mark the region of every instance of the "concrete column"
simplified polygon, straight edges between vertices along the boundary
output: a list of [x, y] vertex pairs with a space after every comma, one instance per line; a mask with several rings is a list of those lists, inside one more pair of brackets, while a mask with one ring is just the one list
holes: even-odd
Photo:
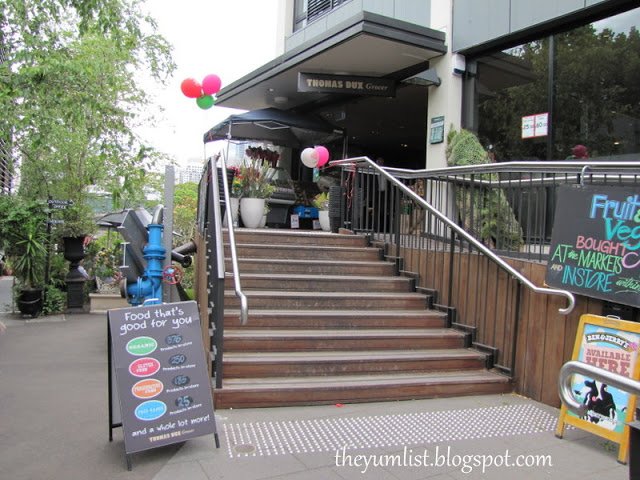
[[[431, 28], [441, 31], [446, 33], [446, 44], [449, 50], [446, 54], [431, 61], [429, 66], [435, 69], [442, 82], [439, 87], [429, 87], [429, 93], [427, 127], [427, 150], [425, 167], [429, 169], [442, 168], [447, 166], [445, 153], [446, 145], [446, 137], [452, 126], [456, 129], [460, 129], [462, 118], [462, 95], [463, 83], [461, 73], [456, 73], [453, 69], [460, 70], [465, 58], [451, 52], [452, 34], [453, 0], [447, 0], [431, 1]], [[431, 119], [440, 116], [444, 116], [444, 139], [443, 143], [433, 144], [429, 143]]]

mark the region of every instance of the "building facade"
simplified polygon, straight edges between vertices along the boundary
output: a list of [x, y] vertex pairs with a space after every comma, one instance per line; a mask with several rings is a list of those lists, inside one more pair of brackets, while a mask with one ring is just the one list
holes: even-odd
[[640, 151], [640, 40], [638, 30], [640, 10], [637, 0], [540, 0], [534, 3], [509, 0], [281, 0], [280, 56], [221, 90], [217, 105], [253, 110], [268, 107], [319, 116], [346, 132], [346, 141], [331, 146], [333, 157], [362, 155], [385, 158], [385, 165], [412, 168], [437, 168], [446, 166], [446, 135], [452, 127], [472, 129], [498, 161], [529, 159], [556, 160], [574, 156], [574, 148], [581, 145], [591, 158], [634, 159]]

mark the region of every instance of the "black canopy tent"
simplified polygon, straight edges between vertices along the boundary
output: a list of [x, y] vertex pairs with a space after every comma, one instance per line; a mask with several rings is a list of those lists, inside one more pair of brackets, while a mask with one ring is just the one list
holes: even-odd
[[343, 137], [343, 131], [335, 128], [330, 124], [322, 119], [311, 115], [303, 115], [274, 108], [265, 108], [231, 116], [209, 130], [204, 136], [204, 143], [220, 140], [252, 140], [268, 142], [280, 146], [295, 148], [304, 148], [326, 143]]

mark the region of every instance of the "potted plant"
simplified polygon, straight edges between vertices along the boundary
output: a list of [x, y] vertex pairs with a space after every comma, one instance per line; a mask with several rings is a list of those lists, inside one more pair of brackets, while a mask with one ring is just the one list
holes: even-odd
[[315, 196], [312, 203], [314, 207], [318, 209], [318, 217], [320, 225], [323, 231], [330, 231], [329, 206], [329, 192], [322, 192]]
[[33, 201], [28, 201], [16, 196], [0, 196], [0, 234], [7, 259], [12, 266], [13, 272], [17, 282], [16, 294], [18, 307], [21, 313], [35, 317], [41, 313], [46, 253], [45, 222], [46, 218], [43, 205]]
[[267, 175], [270, 166], [261, 160], [249, 160], [244, 162], [240, 168], [236, 178], [237, 191], [240, 193], [240, 213], [244, 226], [248, 228], [257, 228], [260, 224], [264, 214], [265, 202], [273, 193], [275, 188], [270, 181]]

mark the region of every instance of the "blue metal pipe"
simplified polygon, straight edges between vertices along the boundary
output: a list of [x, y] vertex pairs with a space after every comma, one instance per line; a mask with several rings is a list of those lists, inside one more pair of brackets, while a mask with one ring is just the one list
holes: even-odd
[[162, 303], [163, 267], [166, 251], [163, 245], [162, 237], [163, 231], [163, 225], [151, 223], [147, 226], [148, 234], [148, 242], [143, 249], [143, 256], [147, 262], [146, 268], [142, 276], [138, 278], [137, 284], [127, 286], [127, 295], [129, 298], [129, 303], [134, 306], [142, 305], [146, 301], [146, 305]]

